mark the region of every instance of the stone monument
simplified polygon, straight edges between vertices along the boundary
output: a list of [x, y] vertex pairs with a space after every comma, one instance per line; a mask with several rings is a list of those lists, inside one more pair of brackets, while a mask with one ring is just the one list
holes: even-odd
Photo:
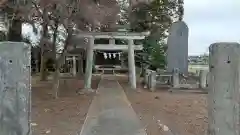
[[188, 27], [185, 22], [181, 21], [179, 21], [174, 23], [173, 23], [169, 31], [169, 34], [167, 42], [168, 49], [167, 50], [167, 70], [168, 72], [172, 72], [174, 68], [178, 68], [180, 73], [188, 74], [188, 30], [189, 32]]

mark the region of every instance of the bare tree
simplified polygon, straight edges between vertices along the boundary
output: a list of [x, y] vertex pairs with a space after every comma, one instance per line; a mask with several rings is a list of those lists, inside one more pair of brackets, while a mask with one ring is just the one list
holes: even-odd
[[[54, 84], [55, 98], [58, 98], [59, 84], [59, 80], [60, 68], [62, 65], [64, 61], [65, 57], [67, 53], [68, 45], [69, 47], [70, 43], [73, 33], [74, 24], [73, 20], [76, 15], [79, 11], [78, 7], [79, 1], [75, 0], [63, 0], [59, 3], [53, 3], [53, 9], [54, 9], [51, 15], [51, 19], [53, 20], [54, 26], [53, 47], [54, 49], [53, 51], [54, 55], [55, 67], [54, 80]], [[57, 33], [60, 22], [62, 24], [65, 29], [67, 34], [62, 51], [60, 54], [58, 58], [57, 59], [56, 47], [57, 43], [56, 45]]]
[[[62, 65], [64, 61], [64, 59], [68, 51], [69, 46], [73, 45], [72, 39], [73, 37], [74, 29], [79, 28], [84, 31], [95, 31], [99, 29], [99, 27], [107, 26], [105, 25], [112, 26], [109, 24], [116, 24], [116, 15], [118, 12], [117, 3], [112, 3], [116, 7], [112, 7], [112, 5], [104, 6], [106, 5], [100, 5], [103, 3], [96, 3], [92, 1], [81, 0], [81, 4], [79, 0], [61, 0], [61, 2], [55, 3], [55, 9], [53, 10], [51, 19], [53, 19], [55, 23], [58, 22], [63, 25], [65, 29], [67, 34], [63, 47], [62, 52], [61, 52], [59, 57], [55, 59], [55, 64], [56, 70], [54, 76], [54, 85], [55, 95], [56, 99], [58, 97], [59, 81], [59, 69]], [[111, 19], [106, 19], [108, 18], [113, 18]]]
[[120, 12], [120, 8], [117, 2], [118, 1], [108, 0], [98, 0], [98, 2], [97, 3], [93, 1], [85, 0], [81, 0], [81, 5], [79, 5], [81, 12], [79, 12], [77, 17], [76, 17], [74, 21], [76, 22], [78, 28], [81, 30], [86, 31], [84, 30], [91, 31], [99, 31], [101, 27], [108, 27], [108, 28], [112, 27], [116, 24], [116, 20], [120, 19], [119, 18], [118, 13]]
[[[45, 63], [46, 59], [46, 53], [51, 49], [54, 57], [55, 63], [54, 83], [55, 97], [58, 97], [59, 77], [59, 69], [63, 63], [69, 47], [72, 43], [72, 37], [75, 29], [79, 29], [85, 31], [98, 31], [103, 27], [107, 32], [114, 28], [114, 26], [119, 18], [117, 14], [119, 13], [119, 7], [117, 1], [107, 0], [90, 1], [88, 0], [32, 0], [26, 1], [22, 0], [18, 0], [17, 6], [14, 6], [14, 3], [10, 0], [1, 1], [0, 6], [4, 6], [9, 8], [14, 14], [14, 19], [18, 19], [22, 22], [27, 22], [31, 24], [37, 23], [41, 25], [41, 36], [40, 40], [41, 56], [41, 62], [40, 75], [41, 80], [46, 80], [47, 75], [46, 72], [46, 67]], [[57, 57], [57, 53], [56, 49], [58, 45], [57, 40], [58, 35], [59, 37], [59, 27], [63, 27], [66, 32], [66, 37], [59, 57]], [[49, 46], [50, 37], [49, 30], [52, 30], [53, 32], [51, 43], [51, 46]], [[18, 28], [17, 32], [21, 33], [19, 25], [14, 25]], [[23, 5], [28, 5], [26, 9]], [[28, 12], [31, 11], [31, 13]]]

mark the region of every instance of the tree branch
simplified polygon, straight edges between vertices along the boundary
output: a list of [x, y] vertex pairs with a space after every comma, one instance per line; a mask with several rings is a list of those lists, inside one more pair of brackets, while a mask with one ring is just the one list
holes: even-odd
[[41, 8], [37, 5], [38, 4], [32, 1], [32, 3], [39, 15], [39, 17], [43, 18], [43, 14], [40, 9]]

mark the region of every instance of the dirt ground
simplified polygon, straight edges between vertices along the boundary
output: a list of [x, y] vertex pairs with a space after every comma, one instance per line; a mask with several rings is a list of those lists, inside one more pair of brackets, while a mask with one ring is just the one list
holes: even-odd
[[[59, 99], [54, 99], [52, 95], [52, 81], [42, 82], [38, 81], [38, 77], [33, 77], [32, 80], [32, 120], [31, 124], [32, 124], [33, 135], [75, 135], [80, 132], [83, 124], [90, 104], [94, 95], [93, 94], [89, 95], [76, 95], [76, 88], [83, 88], [83, 80], [67, 79], [66, 83], [61, 82], [59, 95]], [[95, 89], [97, 88], [100, 78], [99, 76], [94, 76], [92, 83], [92, 88]]]
[[[134, 91], [129, 88], [127, 77], [118, 77], [119, 82], [125, 90], [128, 98], [131, 103], [133, 108], [138, 115], [143, 124], [146, 129], [148, 135], [170, 135], [163, 131], [167, 128], [170, 129], [174, 135], [201, 135], [205, 134], [207, 127], [207, 111], [206, 94], [200, 94], [185, 92], [176, 93], [176, 92], [171, 93], [165, 90], [159, 89], [155, 92], [150, 92], [142, 88], [140, 84], [138, 84], [138, 92]], [[83, 124], [90, 104], [94, 95], [76, 95], [76, 89], [83, 88], [83, 80], [67, 79], [66, 83], [61, 82], [59, 99], [54, 99], [52, 95], [51, 85], [51, 81], [41, 82], [34, 77], [32, 80], [32, 123], [33, 135], [76, 135], [76, 133], [80, 131]], [[93, 77], [92, 85], [93, 89], [97, 88], [100, 78], [98, 75]]]
[[165, 132], [168, 128], [175, 135], [201, 135], [205, 134], [207, 127], [207, 111], [206, 94], [193, 93], [185, 92], [175, 92], [171, 93], [166, 90], [161, 90], [159, 89], [155, 92], [150, 92], [142, 88], [140, 84], [138, 84], [138, 92], [133, 92], [129, 87], [127, 79], [123, 77], [119, 77], [119, 81], [125, 90], [128, 98], [131, 103], [133, 108], [138, 115], [146, 129], [148, 135], [169, 135]]

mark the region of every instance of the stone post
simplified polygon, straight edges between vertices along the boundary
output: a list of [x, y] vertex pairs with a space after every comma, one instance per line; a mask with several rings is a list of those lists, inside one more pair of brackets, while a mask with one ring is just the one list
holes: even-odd
[[178, 68], [174, 68], [173, 71], [173, 88], [179, 88], [180, 79], [179, 76], [179, 69]]
[[155, 92], [156, 86], [156, 75], [157, 75], [155, 71], [152, 71], [149, 75], [149, 80], [148, 78], [149, 84], [149, 90], [153, 92], [154, 90]]
[[208, 135], [239, 135], [240, 131], [239, 125], [240, 105], [239, 99], [240, 93], [240, 48], [240, 44], [236, 43], [216, 43], [209, 46], [210, 57], [210, 61], [209, 65], [210, 71], [210, 78], [208, 99], [209, 113], [208, 111], [209, 116], [208, 118], [209, 122]]
[[77, 67], [76, 62], [76, 56], [73, 56], [73, 60], [72, 58], [73, 62], [73, 69], [72, 73], [73, 71], [73, 76], [76, 77], [77, 71], [76, 65]]
[[206, 70], [200, 70], [199, 75], [199, 86], [200, 88], [205, 89], [207, 86], [207, 77], [208, 71]]
[[144, 88], [148, 88], [148, 83], [149, 83], [148, 79], [149, 79], [150, 70], [146, 69], [145, 68], [144, 81]]
[[132, 39], [129, 39], [128, 42], [128, 62], [129, 74], [129, 78], [131, 86], [132, 89], [136, 89], [136, 73], [135, 64], [134, 49], [134, 43]]
[[200, 76], [200, 71], [198, 70], [196, 70], [196, 75], [199, 76]]
[[84, 83], [85, 87], [83, 88], [87, 89], [91, 89], [92, 72], [93, 59], [93, 55], [94, 51], [93, 53], [94, 45], [94, 38], [92, 37], [93, 38], [89, 38], [89, 45], [87, 47], [87, 59], [85, 73], [85, 83], [84, 81], [85, 85]]
[[109, 39], [109, 44], [115, 45], [115, 39], [113, 38], [111, 39]]
[[125, 68], [127, 66], [124, 65], [123, 52], [123, 50], [121, 54], [120, 53], [120, 58], [121, 68]]
[[30, 72], [31, 66], [30, 68], [31, 62], [31, 46], [24, 43], [16, 42], [1, 42], [0, 45], [0, 135], [31, 135], [30, 124], [30, 116], [31, 104], [30, 106], [31, 101]]

